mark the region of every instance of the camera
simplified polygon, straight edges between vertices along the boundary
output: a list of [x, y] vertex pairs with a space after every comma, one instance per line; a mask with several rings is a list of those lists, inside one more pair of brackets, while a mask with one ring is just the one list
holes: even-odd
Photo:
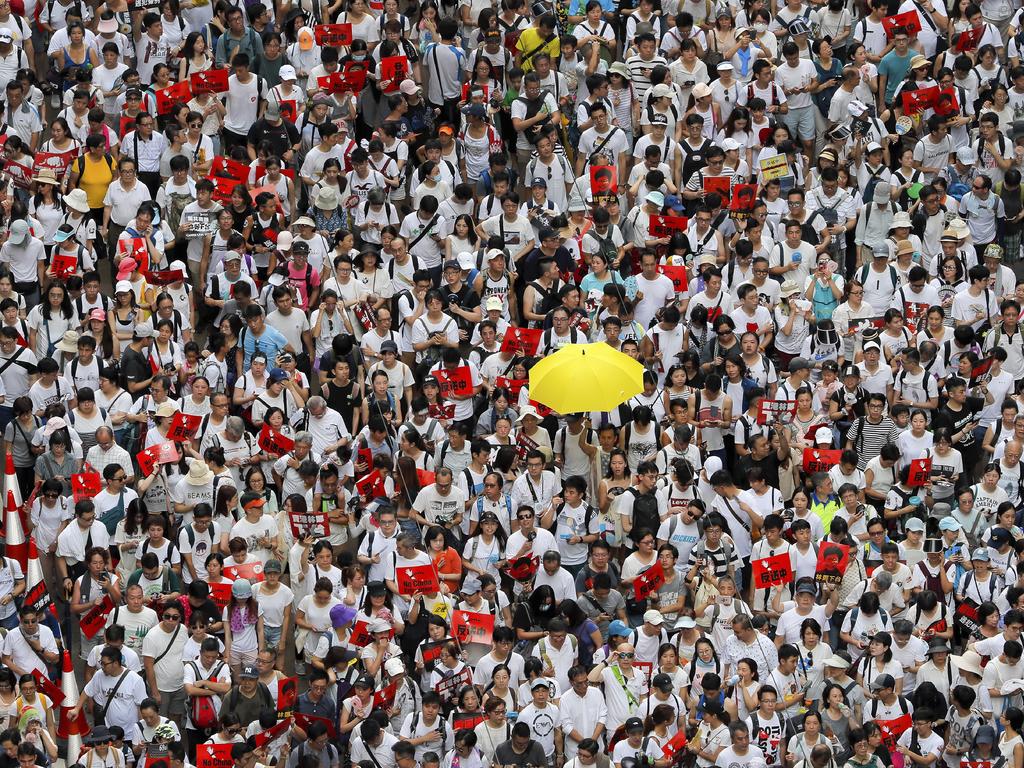
[[527, 533], [526, 540], [529, 542], [533, 542], [536, 538], [537, 535], [535, 531], [531, 531], [528, 535]]

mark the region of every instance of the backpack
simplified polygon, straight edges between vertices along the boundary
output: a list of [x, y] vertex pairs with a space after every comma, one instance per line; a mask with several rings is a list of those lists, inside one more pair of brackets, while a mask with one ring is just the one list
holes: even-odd
[[165, 213], [168, 224], [172, 232], [176, 233], [178, 230], [182, 214], [186, 206], [195, 200], [189, 195], [173, 192], [166, 192], [167, 198], [167, 202], [165, 208]]
[[536, 314], [546, 315], [559, 306], [561, 301], [557, 294], [556, 286], [552, 286], [549, 290], [545, 290], [538, 282], [534, 281], [529, 284], [542, 297]]
[[[193, 725], [197, 729], [203, 730], [216, 727], [218, 720], [217, 710], [212, 706], [211, 697], [203, 696], [197, 696], [192, 698], [190, 705], [190, 718]], [[203, 678], [196, 662], [187, 662], [194, 669], [197, 679], [213, 680], [225, 666], [225, 662], [220, 662], [213, 670], [209, 678]], [[236, 688], [232, 693], [238, 692]], [[227, 712], [235, 707], [231, 707]]]
[[[871, 201], [873, 198], [873, 192], [877, 184], [881, 181], [880, 176], [887, 168], [884, 164], [875, 171], [867, 170], [869, 178], [862, 196], [863, 201]], [[868, 203], [867, 206], [868, 210], [865, 214], [865, 224], [867, 224], [867, 220], [872, 204]]]
[[660, 520], [659, 507], [656, 496], [652, 494], [642, 494], [635, 488], [631, 487], [626, 491], [634, 496], [632, 513], [633, 523], [629, 536], [634, 542], [639, 543], [638, 535], [641, 530], [648, 529], [655, 532], [660, 526]]
[[[422, 352], [421, 364], [426, 364], [433, 365], [440, 361], [442, 353], [436, 346], [431, 346]], [[448, 329], [454, 321], [450, 317], [440, 331], [442, 335], [446, 334]], [[428, 339], [431, 334], [430, 330], [428, 329], [424, 320], [420, 317], [419, 322], [423, 325], [424, 331], [427, 333]]]

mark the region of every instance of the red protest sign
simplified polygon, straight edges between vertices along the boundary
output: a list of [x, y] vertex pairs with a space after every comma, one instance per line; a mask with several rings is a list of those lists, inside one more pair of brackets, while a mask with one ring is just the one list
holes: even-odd
[[503, 353], [530, 357], [535, 355], [543, 333], [543, 329], [533, 329], [510, 326], [505, 333], [500, 350]]
[[73, 493], [73, 500], [77, 502], [83, 499], [88, 499], [93, 497], [99, 493], [102, 487], [102, 482], [100, 474], [96, 472], [83, 472], [71, 475], [71, 482]]
[[958, 101], [956, 89], [953, 86], [940, 89], [934, 107], [935, 113], [943, 117], [949, 117], [957, 115], [960, 111], [960, 106]]
[[597, 166], [591, 165], [589, 169], [592, 196], [595, 204], [599, 205], [605, 204], [618, 193], [617, 174], [613, 166]]
[[231, 757], [231, 752], [232, 744], [200, 744], [196, 746], [197, 768], [230, 768], [234, 763]]
[[791, 582], [794, 575], [791, 560], [788, 553], [785, 553], [751, 561], [754, 586], [759, 589], [766, 589], [770, 587]]
[[23, 163], [10, 159], [5, 159], [4, 169], [8, 172], [15, 186], [24, 189], [29, 189], [31, 185], [34, 174], [31, 162]]
[[210, 177], [224, 177], [232, 179], [239, 182], [246, 182], [249, 175], [249, 166], [245, 163], [236, 161], [222, 156], [218, 156], [214, 158], [209, 174]]
[[223, 575], [233, 581], [242, 578], [246, 579], [250, 581], [262, 582], [265, 578], [263, 571], [263, 563], [258, 561], [254, 562], [239, 564], [233, 562], [223, 568]]
[[486, 713], [480, 712], [460, 712], [456, 711], [452, 713], [452, 723], [453, 731], [457, 732], [466, 729], [472, 730], [480, 723], [487, 719]]
[[58, 706], [64, 701], [65, 695], [62, 689], [37, 669], [33, 669], [31, 673], [36, 680], [38, 689], [51, 700], [53, 706]]
[[820, 545], [816, 566], [815, 581], [824, 584], [840, 584], [849, 564], [850, 550], [849, 545], [830, 542]]
[[260, 448], [272, 454], [283, 455], [294, 448], [294, 441], [273, 428], [265, 422], [258, 437], [258, 444]]
[[500, 376], [495, 378], [495, 387], [509, 390], [512, 396], [512, 400], [517, 400], [519, 393], [528, 383], [528, 379], [513, 379], [504, 376]]
[[988, 760], [978, 760], [972, 761], [964, 759], [961, 759], [960, 764], [960, 768], [992, 768], [992, 761]]
[[440, 589], [436, 570], [433, 565], [417, 565], [419, 566], [402, 567], [396, 568], [396, 578], [400, 595], [410, 596], [416, 593], [434, 594]]
[[331, 719], [317, 716], [296, 713], [294, 717], [295, 725], [305, 731], [315, 722], [322, 722], [327, 727], [327, 731], [330, 738], [336, 738], [337, 732], [334, 724]]
[[47, 169], [53, 171], [58, 179], [62, 179], [68, 168], [78, 154], [78, 150], [69, 150], [64, 152], [37, 152], [34, 157], [34, 171], [37, 175], [40, 170]]
[[157, 111], [158, 115], [164, 115], [169, 114], [177, 103], [187, 104], [192, 96], [190, 88], [190, 81], [183, 81], [173, 84], [165, 88], [155, 89]]
[[79, 626], [84, 636], [91, 639], [102, 629], [105, 624], [107, 616], [114, 608], [113, 603], [109, 596], [105, 595], [99, 605], [95, 606], [82, 616], [79, 623]]
[[318, 24], [314, 26], [314, 36], [316, 44], [320, 46], [338, 47], [351, 45], [353, 40], [352, 23], [337, 23], [335, 24]]
[[448, 399], [458, 396], [467, 396], [472, 394], [472, 380], [471, 371], [468, 366], [459, 366], [451, 369], [442, 367], [430, 372], [438, 379], [441, 397]]
[[356, 481], [356, 488], [360, 495], [367, 498], [381, 498], [386, 495], [384, 482], [379, 470], [374, 470]]
[[163, 286], [184, 280], [186, 274], [181, 270], [177, 269], [175, 270], [148, 270], [144, 272], [147, 283], [154, 286]]
[[638, 575], [633, 584], [635, 597], [638, 602], [646, 599], [660, 588], [666, 581], [665, 573], [660, 561], [654, 565]]
[[688, 287], [688, 278], [686, 266], [657, 265], [657, 272], [666, 276], [672, 281], [675, 292], [680, 293], [686, 291]]
[[703, 191], [705, 195], [716, 193], [720, 195], [724, 207], [728, 208], [730, 203], [730, 198], [731, 176], [721, 176], [715, 177], [707, 176], [703, 176]]
[[228, 83], [229, 73], [227, 69], [211, 69], [201, 72], [197, 72], [190, 75], [189, 84], [193, 95], [204, 93], [220, 93], [227, 92], [229, 88]]
[[292, 99], [290, 100], [280, 100], [278, 103], [282, 117], [289, 122], [295, 123], [298, 115], [298, 100]]
[[732, 195], [729, 208], [732, 213], [745, 214], [749, 214], [753, 209], [756, 202], [757, 184], [737, 184], [732, 189]]
[[932, 458], [919, 458], [911, 461], [908, 483], [908, 487], [921, 487], [925, 485], [929, 482], [932, 468]]
[[196, 436], [202, 421], [202, 417], [198, 415], [185, 414], [178, 410], [172, 418], [167, 435], [167, 439], [176, 442], [184, 442], [192, 440]]
[[348, 644], [358, 649], [367, 645], [372, 642], [373, 638], [369, 631], [367, 622], [363, 620], [358, 620], [353, 625], [348, 640]]
[[455, 414], [455, 403], [430, 403], [428, 406], [428, 415], [432, 418], [447, 420], [453, 419]]
[[679, 730], [669, 741], [664, 744], [662, 748], [663, 756], [671, 761], [684, 750], [687, 743], [687, 739], [685, 730]]
[[293, 723], [293, 717], [288, 717], [282, 720], [269, 729], [255, 734], [254, 737], [257, 748], [263, 748], [268, 744], [288, 733]]
[[140, 270], [148, 269], [148, 247], [145, 239], [137, 237], [123, 237], [118, 240], [117, 247], [119, 261], [125, 258], [131, 258], [137, 262]]
[[166, 745], [150, 745], [146, 752], [143, 768], [170, 768], [170, 759]]
[[758, 425], [786, 425], [791, 423], [797, 409], [797, 400], [771, 400], [763, 399], [759, 401], [756, 421]]
[[474, 643], [490, 647], [495, 623], [494, 615], [460, 610], [455, 610], [452, 614], [452, 631], [459, 643], [463, 645]]
[[655, 237], [670, 237], [676, 232], [680, 232], [686, 229], [688, 222], [688, 218], [684, 216], [678, 216], [659, 215], [650, 217], [649, 230], [650, 234]]
[[77, 272], [79, 260], [77, 254], [70, 254], [59, 252], [55, 252], [51, 258], [51, 270], [56, 278], [67, 279]]
[[367, 68], [365, 63], [360, 62], [348, 61], [343, 65], [340, 80], [343, 86], [343, 90], [348, 90], [354, 93], [358, 93], [362, 91], [365, 86], [367, 75]]
[[305, 512], [289, 511], [289, 523], [292, 534], [298, 542], [309, 536], [324, 538], [330, 535], [328, 512], [309, 511]]
[[286, 677], [278, 680], [277, 710], [279, 714], [289, 714], [293, 711], [298, 694], [298, 677]]
[[880, 728], [883, 742], [890, 751], [895, 751], [896, 743], [899, 737], [912, 726], [912, 716], [908, 713], [902, 715], [898, 718], [885, 720], [877, 719], [874, 721]]
[[[318, 88], [331, 94], [339, 94], [353, 89], [351, 87], [345, 75], [341, 72], [335, 72], [327, 75], [318, 77], [316, 83]], [[365, 72], [363, 72], [364, 82], [365, 85]]]
[[224, 582], [208, 583], [210, 591], [210, 598], [218, 607], [222, 609], [226, 607], [230, 601], [232, 582], [226, 581]]
[[809, 474], [817, 472], [826, 472], [839, 463], [842, 451], [838, 449], [821, 449], [808, 447], [803, 450], [803, 470]]
[[916, 10], [909, 11], [882, 18], [882, 23], [887, 39], [892, 39], [895, 35], [897, 30], [904, 32], [909, 36], [913, 36], [919, 33], [922, 29], [920, 19]]
[[385, 93], [391, 93], [397, 91], [402, 81], [409, 77], [409, 64], [406, 56], [390, 56], [386, 57], [382, 57], [380, 63], [380, 81], [390, 81], [387, 87], [383, 88]]
[[977, 48], [985, 32], [985, 25], [979, 27], [970, 29], [960, 33], [954, 47], [956, 52], [961, 53], [969, 51]]
[[938, 96], [938, 86], [927, 87], [909, 91], [904, 91], [902, 94], [903, 111], [909, 115], [917, 114], [934, 106]]
[[990, 370], [995, 358], [988, 357], [972, 367], [969, 385], [972, 387], [988, 383], [992, 378]]
[[374, 692], [373, 697], [373, 708], [376, 709], [378, 708], [387, 710], [393, 707], [398, 685], [397, 680]]
[[154, 471], [156, 464], [163, 464], [176, 462], [181, 459], [174, 442], [167, 442], [151, 447], [139, 452], [136, 457], [141, 472], [147, 477]]

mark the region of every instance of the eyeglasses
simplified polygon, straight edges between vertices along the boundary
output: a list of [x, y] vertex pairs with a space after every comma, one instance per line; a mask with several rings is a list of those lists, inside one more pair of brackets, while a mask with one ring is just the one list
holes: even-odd
[[531, 514], [525, 514], [521, 515], [517, 515], [517, 519], [520, 520], [526, 520], [533, 519], [535, 515]]
[[43, 497], [49, 499], [54, 499], [58, 498], [59, 494], [57, 493], [52, 492], [48, 492], [43, 494]]
[[729, 335], [732, 331], [729, 329], [722, 329], [724, 330], [720, 330], [716, 331], [716, 335], [720, 336]]
[[768, 274], [769, 270], [765, 269], [754, 269], [753, 272], [755, 274]]
[[802, 204], [801, 201], [787, 201], [787, 205], [790, 207], [798, 207]]
[[864, 291], [860, 290], [861, 291], [850, 291], [849, 295], [853, 296], [854, 295], [863, 295]]
[[624, 659], [632, 659], [636, 656], [635, 655], [634, 653], [619, 653], [617, 658]]
[[172, 621], [179, 621], [182, 617], [176, 613], [165, 613], [161, 616], [163, 620]]
[[126, 475], [120, 475], [122, 476], [118, 476], [111, 478], [113, 481], [120, 482], [124, 482], [126, 479]]

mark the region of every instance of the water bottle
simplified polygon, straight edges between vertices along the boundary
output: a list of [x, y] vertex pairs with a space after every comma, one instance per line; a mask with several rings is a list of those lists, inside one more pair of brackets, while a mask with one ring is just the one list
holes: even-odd
[[738, 674], [734, 674], [728, 681], [728, 686], [735, 686], [739, 682], [740, 678]]

